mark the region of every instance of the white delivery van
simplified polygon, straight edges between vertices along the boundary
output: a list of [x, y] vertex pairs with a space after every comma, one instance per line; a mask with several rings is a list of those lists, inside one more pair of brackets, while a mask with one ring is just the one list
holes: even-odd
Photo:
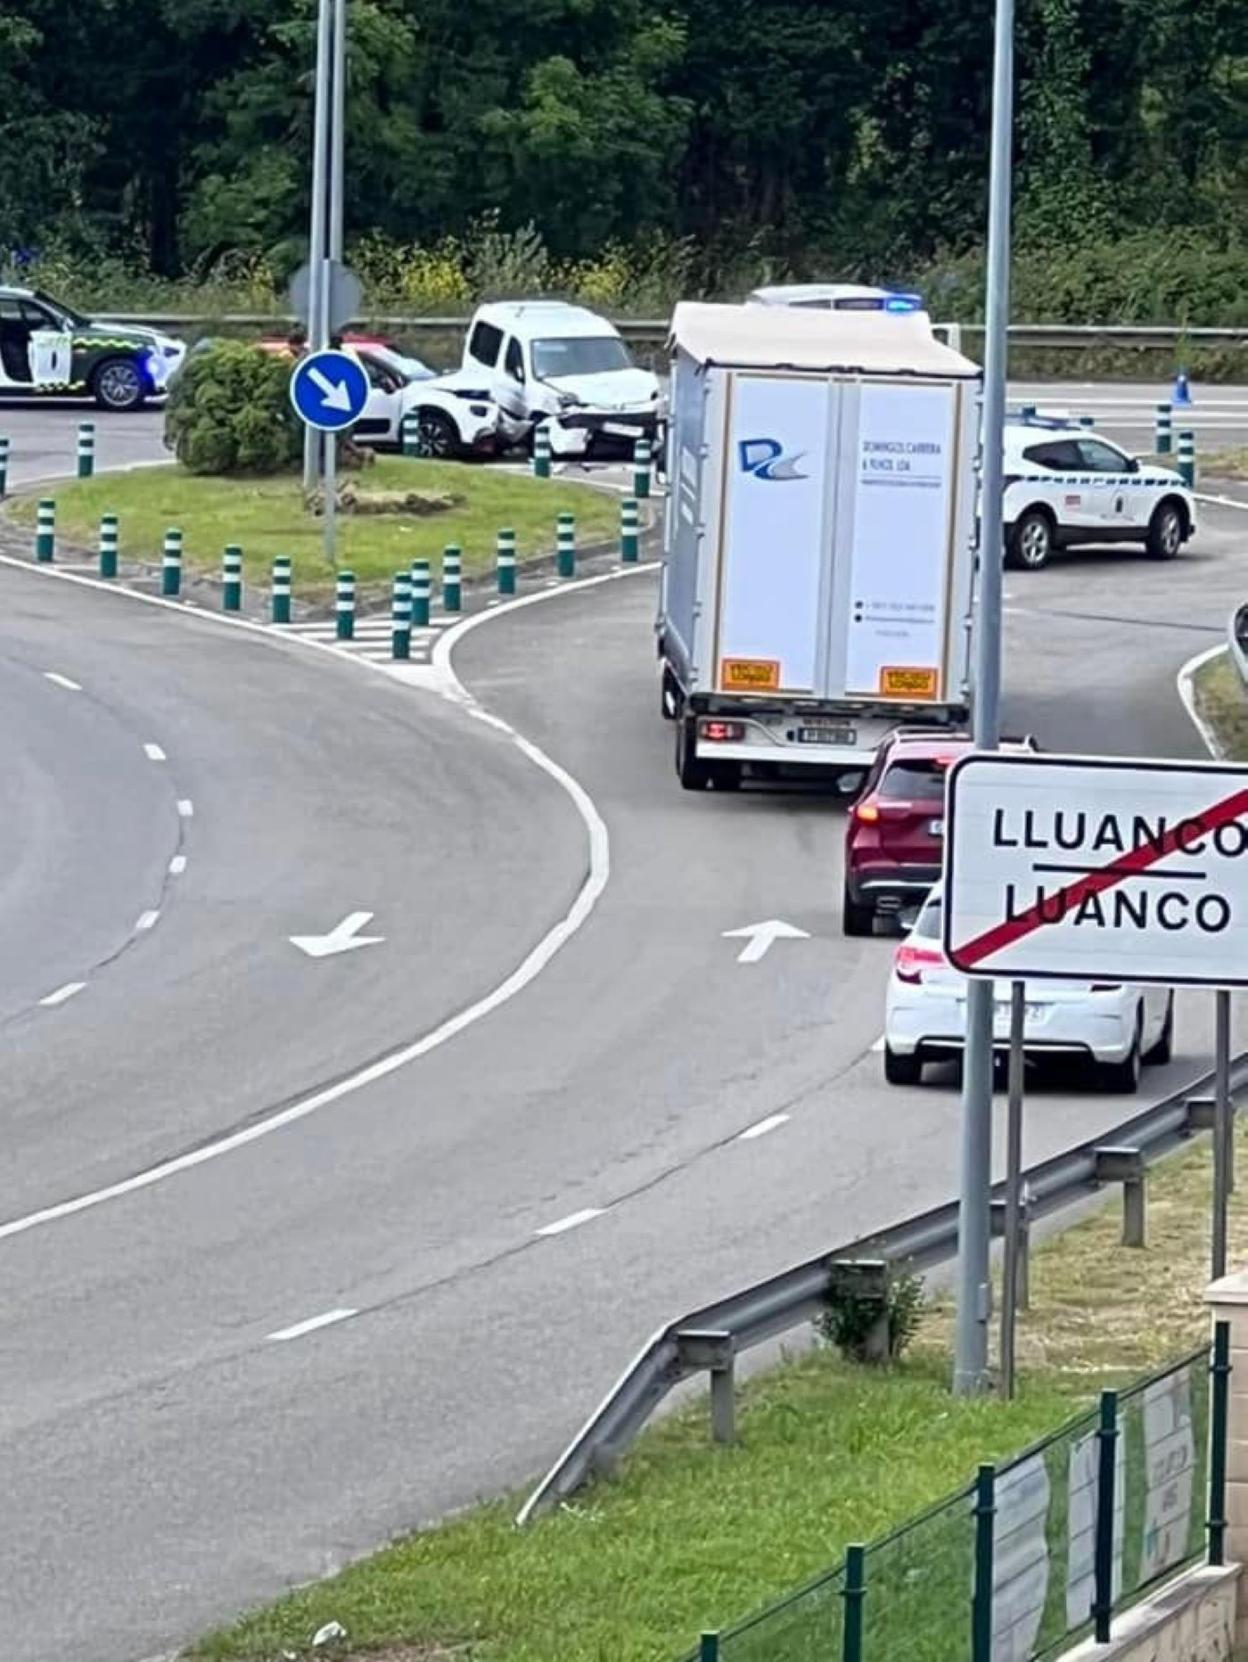
[[924, 314], [863, 313], [689, 303], [676, 306], [670, 334], [672, 365], [665, 544], [657, 629], [663, 714], [675, 724], [676, 772], [686, 789], [735, 788], [744, 776], [832, 775], [847, 789], [856, 788], [881, 738], [896, 725], [960, 725], [968, 719], [971, 590], [975, 550], [980, 368], [934, 339]]

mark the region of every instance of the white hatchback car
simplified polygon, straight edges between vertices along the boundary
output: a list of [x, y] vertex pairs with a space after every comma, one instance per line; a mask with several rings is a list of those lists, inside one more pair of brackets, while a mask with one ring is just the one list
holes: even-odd
[[[1100, 1082], [1109, 1090], [1132, 1094], [1138, 1087], [1142, 1064], [1168, 1062], [1173, 1044], [1174, 990], [1159, 986], [1039, 980], [1026, 983], [1025, 1058], [1031, 1063], [1048, 1056], [1082, 1059], [1095, 1063]], [[941, 947], [942, 903], [939, 885], [931, 891], [906, 939], [898, 946], [887, 990], [884, 1044], [884, 1075], [890, 1084], [919, 1084], [924, 1063], [958, 1057], [965, 1042], [967, 979], [945, 960]], [[1009, 1049], [1010, 983], [995, 983], [995, 1043], [999, 1053]]]
[[1196, 531], [1195, 500], [1178, 473], [1153, 463], [1142, 463], [1099, 434], [1064, 420], [1007, 421], [1004, 438], [1006, 563], [1030, 571], [1046, 566], [1055, 548], [1130, 542], [1142, 543], [1155, 558], [1172, 559]]

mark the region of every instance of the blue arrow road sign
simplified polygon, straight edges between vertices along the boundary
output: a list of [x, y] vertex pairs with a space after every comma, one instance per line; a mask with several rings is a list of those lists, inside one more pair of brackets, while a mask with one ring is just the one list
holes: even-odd
[[354, 358], [340, 351], [327, 350], [308, 355], [299, 362], [292, 373], [290, 383], [290, 398], [295, 411], [306, 425], [327, 432], [339, 431], [352, 425], [362, 413], [369, 393], [367, 374]]

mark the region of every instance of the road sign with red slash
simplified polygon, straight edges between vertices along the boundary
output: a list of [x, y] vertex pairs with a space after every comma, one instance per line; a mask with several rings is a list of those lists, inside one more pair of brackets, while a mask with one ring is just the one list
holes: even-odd
[[1248, 768], [1184, 763], [978, 752], [960, 760], [950, 772], [944, 871], [944, 948], [951, 963], [967, 975], [1007, 979], [1038, 978], [1227, 986], [1248, 985]]

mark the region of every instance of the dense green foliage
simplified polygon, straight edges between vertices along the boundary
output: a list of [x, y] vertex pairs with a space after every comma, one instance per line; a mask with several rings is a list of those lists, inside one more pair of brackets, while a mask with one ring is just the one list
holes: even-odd
[[[606, 257], [634, 291], [637, 260], [686, 292], [790, 273], [928, 280], [933, 309], [946, 315], [983, 235], [991, 49], [991, 0], [949, 6], [934, 0], [768, 0], [732, 7], [711, 0], [350, 0], [347, 234], [381, 259], [415, 247], [427, 267], [453, 237], [471, 290], [473, 249], [521, 266], [536, 247], [553, 271]], [[20, 247], [138, 270], [202, 276], [259, 256], [280, 285], [299, 256], [307, 205], [313, 0], [0, 0], [0, 249]], [[1206, 317], [1240, 301], [1248, 175], [1248, 6], [1233, 0], [1019, 0], [1016, 225], [1021, 245], [1046, 252], [1098, 246], [1108, 282], [1067, 295], [1064, 306], [1089, 315], [1154, 303], [1132, 279], [1141, 262], [1113, 251], [1133, 231], [1154, 254], [1179, 238], [1203, 260], [1229, 253], [1221, 276], [1195, 304]]]
[[184, 467], [196, 474], [270, 473], [292, 464], [302, 452], [302, 429], [289, 403], [290, 363], [240, 342], [213, 342], [191, 355], [172, 385], [166, 411], [166, 441]]

